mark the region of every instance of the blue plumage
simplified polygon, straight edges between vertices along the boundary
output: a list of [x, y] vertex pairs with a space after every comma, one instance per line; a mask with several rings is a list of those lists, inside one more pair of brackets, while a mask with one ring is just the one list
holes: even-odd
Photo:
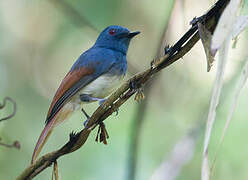
[[[91, 63], [94, 63], [94, 66], [102, 66], [101, 69], [104, 69], [105, 72], [107, 67], [108, 69], [112, 63], [119, 63], [124, 67], [120, 69], [122, 70], [127, 71], [127, 68], [126, 55], [130, 41], [135, 35], [139, 34], [139, 32], [135, 32], [131, 33], [128, 29], [120, 26], [109, 26], [101, 32], [101, 33], [97, 39], [95, 45], [94, 43], [93, 47], [88, 50], [81, 55], [72, 67], [71, 71], [72, 71], [79, 65], [80, 67], [87, 66], [91, 65]], [[96, 64], [95, 62], [99, 62], [99, 61], [103, 62], [100, 64]]]
[[98, 101], [102, 103], [105, 97], [107, 96], [118, 86], [125, 75], [127, 70], [127, 63], [126, 56], [130, 40], [140, 32], [131, 32], [126, 28], [119, 26], [109, 26], [101, 32], [94, 45], [80, 56], [74, 64], [61, 83], [54, 97], [49, 109], [46, 120], [46, 125], [39, 138], [32, 157], [32, 162], [35, 160], [52, 131], [54, 127], [69, 118], [72, 112], [79, 109], [83, 103]]

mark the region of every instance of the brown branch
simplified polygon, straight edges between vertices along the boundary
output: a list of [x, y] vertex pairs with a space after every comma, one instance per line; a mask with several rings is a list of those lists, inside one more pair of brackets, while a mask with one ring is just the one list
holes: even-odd
[[[169, 53], [159, 59], [156, 60], [152, 67], [134, 76], [128, 80], [116, 91], [94, 112], [89, 121], [86, 128], [76, 134], [71, 134], [69, 142], [64, 145], [63, 147], [56, 151], [47, 154], [38, 159], [35, 163], [26, 168], [19, 177], [18, 176], [16, 180], [31, 179], [48, 167], [60, 157], [71, 152], [75, 151], [81, 147], [86, 141], [91, 131], [96, 127], [98, 123], [104, 120], [114, 112], [134, 94], [136, 93], [136, 88], [132, 87], [138, 87], [146, 83], [155, 74], [164, 68], [175, 62], [186, 54], [196, 43], [199, 39], [199, 36], [196, 23], [193, 21], [192, 26], [188, 32], [170, 49]], [[220, 15], [230, 0], [219, 0], [206, 14], [199, 19], [212, 33], [215, 28], [217, 23]]]

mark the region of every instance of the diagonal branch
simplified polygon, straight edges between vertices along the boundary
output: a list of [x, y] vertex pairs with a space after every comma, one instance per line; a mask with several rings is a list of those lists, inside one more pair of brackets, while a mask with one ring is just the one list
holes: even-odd
[[136, 88], [132, 87], [139, 87], [147, 82], [155, 74], [167, 67], [181, 58], [190, 51], [192, 47], [196, 44], [200, 37], [199, 36], [197, 26], [197, 22], [200, 21], [209, 31], [213, 32], [215, 28], [219, 18], [223, 10], [229, 2], [231, 0], [219, 0], [208, 12], [199, 18], [196, 19], [192, 22], [192, 26], [185, 34], [175, 45], [171, 47], [169, 52], [164, 56], [160, 58], [156, 59], [150, 68], [142, 72], [137, 74], [128, 80], [118, 89], [94, 112], [89, 121], [87, 127], [78, 133], [70, 135], [70, 140], [60, 149], [47, 154], [38, 159], [35, 163], [26, 168], [18, 178], [17, 176], [17, 180], [31, 179], [48, 167], [60, 157], [71, 152], [75, 151], [81, 147], [86, 141], [91, 131], [96, 127], [99, 122], [103, 121], [114, 112], [134, 94], [136, 93]]

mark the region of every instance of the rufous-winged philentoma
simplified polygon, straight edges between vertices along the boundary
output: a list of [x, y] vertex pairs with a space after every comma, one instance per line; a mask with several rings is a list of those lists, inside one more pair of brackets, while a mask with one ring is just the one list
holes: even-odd
[[105, 97], [107, 96], [118, 86], [125, 75], [127, 70], [127, 63], [126, 56], [129, 45], [131, 39], [140, 32], [131, 32], [126, 28], [119, 26], [109, 26], [101, 32], [94, 45], [89, 49], [80, 55], [80, 56], [62, 81], [52, 101], [47, 115], [45, 128], [43, 130], [39, 138], [34, 150], [31, 163], [34, 162], [55, 126], [59, 125], [62, 122], [69, 118], [72, 113], [80, 108], [82, 104], [90, 102], [99, 101], [99, 105], [103, 102]]

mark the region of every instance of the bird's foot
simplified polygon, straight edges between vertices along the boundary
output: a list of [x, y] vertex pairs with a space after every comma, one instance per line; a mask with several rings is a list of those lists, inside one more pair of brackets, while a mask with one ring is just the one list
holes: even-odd
[[119, 108], [117, 108], [115, 112], [116, 113], [115, 115], [116, 117], [119, 113]]
[[139, 102], [145, 98], [144, 92], [143, 85], [142, 85], [136, 81], [132, 81], [132, 83], [131, 81], [129, 85], [130, 87], [131, 93], [135, 93], [136, 92], [135, 98], [134, 99]]
[[74, 142], [73, 141], [75, 142], [79, 136], [79, 133], [78, 133], [74, 131], [72, 131], [69, 136], [70, 138], [70, 142]]
[[100, 121], [99, 126], [97, 133], [96, 139], [95, 139], [97, 143], [99, 140], [100, 144], [102, 141], [106, 146], [107, 144], [107, 140], [109, 137], [108, 133], [105, 127], [105, 125], [102, 121], [101, 123]]
[[86, 128], [89, 121], [89, 119], [88, 119], [84, 121], [83, 124], [85, 128]]
[[106, 99], [102, 99], [98, 98], [99, 107], [100, 106], [106, 101]]
[[199, 22], [203, 24], [204, 22], [205, 24], [206, 19], [206, 15], [203, 15], [199, 17], [195, 17], [190, 21], [190, 25], [194, 26], [195, 25]]
[[142, 87], [138, 89], [136, 95], [135, 93], [135, 97], [134, 100], [138, 102], [140, 102], [145, 98], [144, 91], [143, 87]]

